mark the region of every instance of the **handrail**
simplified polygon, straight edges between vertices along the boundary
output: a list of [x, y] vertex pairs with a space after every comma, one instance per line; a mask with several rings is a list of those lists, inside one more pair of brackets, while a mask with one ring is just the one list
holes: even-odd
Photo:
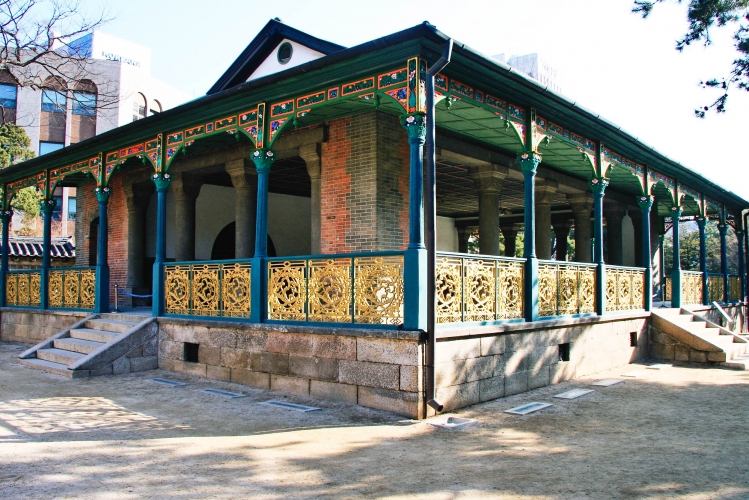
[[437, 256], [465, 258], [484, 260], [495, 260], [513, 262], [526, 262], [527, 259], [523, 258], [501, 256], [482, 254], [475, 254], [443, 251], [437, 252]]
[[346, 258], [366, 257], [381, 256], [403, 256], [405, 251], [374, 251], [372, 252], [358, 252], [335, 254], [298, 255], [296, 256], [287, 256], [265, 257], [266, 261], [306, 260], [320, 260]]
[[588, 263], [569, 261], [544, 260], [543, 260], [538, 260], [539, 265], [553, 265], [566, 266], [585, 267], [596, 268], [598, 264], [592, 263]]

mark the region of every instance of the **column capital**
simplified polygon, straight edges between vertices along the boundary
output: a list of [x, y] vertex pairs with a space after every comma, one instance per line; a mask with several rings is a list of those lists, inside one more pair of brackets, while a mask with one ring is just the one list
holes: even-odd
[[[47, 200], [42, 200], [40, 203], [40, 210], [46, 215], [51, 214], [56, 206], [56, 201], [54, 198]], [[98, 191], [99, 187], [95, 190]], [[98, 193], [97, 196], [98, 198]]]
[[639, 196], [637, 200], [638, 205], [643, 213], [649, 213], [655, 201], [655, 196]]
[[127, 208], [129, 212], [147, 210], [151, 196], [154, 191], [154, 186], [151, 184], [139, 184], [132, 183], [128, 184], [123, 184], [123, 190], [125, 197]]
[[321, 164], [320, 143], [314, 143], [312, 144], [306, 144], [299, 147], [299, 156], [305, 161], [308, 174], [312, 180], [320, 179], [321, 173]]
[[542, 156], [536, 152], [527, 152], [518, 155], [517, 160], [522, 170], [525, 175], [535, 175], [538, 167], [542, 160]]
[[406, 116], [402, 118], [401, 123], [406, 129], [408, 136], [409, 142], [413, 141], [422, 143], [425, 141], [426, 131], [426, 114], [418, 113]]
[[166, 192], [168, 189], [172, 181], [171, 175], [167, 173], [156, 173], [152, 176], [152, 180], [158, 192]]
[[538, 179], [535, 184], [535, 192], [536, 196], [535, 200], [537, 205], [550, 205], [558, 189], [558, 182], [544, 179]]
[[605, 190], [609, 183], [609, 180], [606, 178], [600, 177], [602, 178], [593, 178], [589, 183], [591, 189], [594, 195], [603, 196]]
[[274, 152], [270, 149], [264, 148], [260, 148], [254, 150], [251, 154], [251, 158], [255, 165], [256, 169], [259, 174], [268, 174], [275, 159]]
[[498, 194], [501, 190], [502, 186], [502, 181], [506, 178], [509, 173], [509, 168], [498, 165], [492, 164], [488, 164], [477, 167], [471, 174], [475, 185], [480, 193], [494, 193]]
[[683, 211], [683, 207], [681, 206], [672, 206], [670, 210], [670, 214], [672, 218], [677, 217], [677, 218], [682, 216]]
[[98, 203], [107, 203], [111, 193], [110, 187], [98, 187], [94, 190]]
[[199, 195], [203, 182], [189, 175], [178, 173], [174, 175], [172, 180], [173, 184], [172, 190], [176, 200], [179, 201], [188, 201], [197, 199]]
[[4, 223], [6, 223], [12, 219], [13, 213], [12, 209], [8, 209], [10, 210], [0, 210], [0, 220]]
[[718, 226], [719, 231], [722, 236], [726, 235], [727, 233], [728, 228], [728, 224], [726, 223], [719, 223]]
[[708, 221], [707, 217], [699, 216], [698, 215], [695, 219], [697, 223], [699, 228], [703, 229], [705, 228]]
[[581, 192], [582, 193], [569, 194], [566, 196], [569, 203], [574, 214], [583, 213], [587, 212], [588, 213], [592, 210], [593, 206], [593, 201], [591, 196], [589, 193]]

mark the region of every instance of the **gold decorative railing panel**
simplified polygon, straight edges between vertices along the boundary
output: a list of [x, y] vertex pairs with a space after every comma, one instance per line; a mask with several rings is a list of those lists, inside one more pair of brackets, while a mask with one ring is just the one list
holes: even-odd
[[715, 302], [723, 302], [725, 298], [724, 293], [724, 276], [721, 274], [708, 274], [708, 300], [710, 303]]
[[681, 304], [703, 304], [703, 276], [701, 272], [683, 271], [681, 273]]
[[50, 269], [49, 274], [49, 307], [54, 308], [93, 309], [95, 304], [96, 271], [94, 267], [59, 268]]
[[8, 271], [6, 278], [6, 304], [9, 306], [20, 306], [41, 307], [40, 292], [41, 286], [41, 275], [40, 271]]
[[645, 276], [645, 270], [643, 269], [606, 266], [606, 311], [622, 311], [638, 309], [643, 309], [645, 306], [644, 302], [645, 296], [644, 292]]
[[729, 275], [729, 302], [739, 302], [742, 300], [741, 287], [741, 281], [739, 276], [735, 275]]
[[523, 276], [524, 262], [516, 260], [494, 259], [488, 257], [472, 258], [449, 254], [442, 254], [437, 257], [436, 275], [437, 323], [472, 322], [514, 319], [523, 318]]
[[251, 263], [247, 261], [237, 262], [205, 262], [168, 264], [164, 266], [165, 277], [164, 294], [165, 298], [164, 308], [166, 314], [246, 318], [250, 316], [251, 308]]
[[539, 266], [539, 283], [538, 289], [539, 305], [539, 316], [550, 316], [595, 313], [595, 287], [596, 273], [595, 266], [570, 263], [543, 261]]
[[339, 323], [396, 325], [403, 324], [404, 304], [404, 261], [402, 255], [374, 255], [368, 256], [333, 256], [321, 259], [269, 260], [268, 268], [267, 316], [269, 320], [301, 321]]
[[665, 284], [663, 294], [663, 301], [670, 301], [672, 297], [672, 278], [670, 277], [665, 277]]

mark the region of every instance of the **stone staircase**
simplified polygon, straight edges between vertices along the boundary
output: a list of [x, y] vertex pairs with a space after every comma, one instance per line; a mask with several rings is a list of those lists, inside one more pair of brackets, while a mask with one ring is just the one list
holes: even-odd
[[728, 367], [742, 369], [749, 369], [749, 343], [745, 337], [708, 321], [703, 317], [684, 309], [659, 308], [652, 311], [652, 326], [658, 330], [669, 335], [684, 344], [695, 350], [706, 352], [708, 362], [715, 362]]
[[102, 314], [92, 315], [51, 337], [19, 355], [19, 362], [23, 365], [71, 378], [77, 378], [101, 375], [120, 374], [158, 368], [157, 352], [158, 348], [156, 324], [153, 317], [133, 314]]

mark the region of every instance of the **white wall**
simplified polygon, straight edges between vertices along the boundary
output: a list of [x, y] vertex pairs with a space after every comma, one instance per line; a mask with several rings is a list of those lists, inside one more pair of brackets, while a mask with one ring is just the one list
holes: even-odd
[[[247, 81], [253, 80], [261, 77], [280, 72], [305, 63], [319, 58], [324, 56], [322, 52], [315, 51], [303, 45], [285, 38], [257, 68], [248, 79]], [[277, 50], [285, 42], [289, 42], [292, 46], [292, 56], [288, 63], [282, 65], [278, 61]]]

